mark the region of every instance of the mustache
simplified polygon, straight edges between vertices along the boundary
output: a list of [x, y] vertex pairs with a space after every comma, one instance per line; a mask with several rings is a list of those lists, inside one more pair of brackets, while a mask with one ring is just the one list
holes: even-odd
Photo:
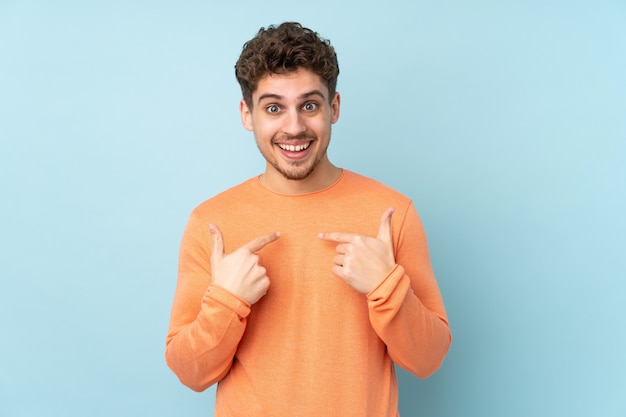
[[312, 141], [317, 139], [316, 135], [315, 135], [311, 133], [304, 132], [296, 135], [289, 135], [285, 134], [277, 136], [275, 136], [273, 141], [274, 143], [291, 141], [304, 140]]

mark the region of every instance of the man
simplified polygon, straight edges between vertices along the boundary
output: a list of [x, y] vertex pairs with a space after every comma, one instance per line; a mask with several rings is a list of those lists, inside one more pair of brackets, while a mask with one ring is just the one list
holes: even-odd
[[340, 96], [335, 90], [339, 70], [336, 55], [330, 43], [295, 22], [260, 30], [255, 38], [246, 43], [235, 70], [244, 95], [239, 107], [244, 127], [253, 132], [258, 147], [266, 161], [265, 172], [202, 203], [192, 212], [181, 243], [178, 280], [166, 348], [166, 362], [185, 385], [200, 392], [218, 381], [215, 416], [316, 416], [398, 416], [398, 394], [394, 363], [423, 378], [438, 370], [449, 348], [451, 336], [442, 299], [431, 267], [423, 228], [410, 199], [375, 181], [332, 165], [327, 154], [332, 125], [340, 118]]

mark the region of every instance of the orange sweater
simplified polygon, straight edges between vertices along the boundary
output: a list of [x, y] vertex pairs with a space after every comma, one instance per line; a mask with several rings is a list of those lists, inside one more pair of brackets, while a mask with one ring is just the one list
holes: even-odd
[[[339, 180], [327, 189], [303, 195], [281, 195], [265, 189], [257, 178], [251, 179], [204, 202], [192, 212], [181, 243], [178, 281], [166, 345], [166, 362], [184, 384], [200, 392], [218, 381], [215, 417], [265, 417], [348, 416], [397, 417], [398, 394], [394, 362], [419, 377], [427, 377], [439, 368], [452, 340], [444, 307], [430, 263], [425, 235], [416, 211], [408, 198], [375, 181], [345, 170]], [[392, 220], [393, 240], [397, 265], [378, 287], [366, 295], [360, 294], [331, 272], [336, 244], [317, 238], [320, 232], [347, 232], [376, 237], [382, 213], [389, 207], [397, 208]], [[223, 232], [226, 254], [262, 234], [278, 230], [282, 237], [259, 252], [271, 282], [268, 293], [252, 306], [218, 286], [211, 284], [210, 267], [211, 241], [208, 223], [215, 223]]]

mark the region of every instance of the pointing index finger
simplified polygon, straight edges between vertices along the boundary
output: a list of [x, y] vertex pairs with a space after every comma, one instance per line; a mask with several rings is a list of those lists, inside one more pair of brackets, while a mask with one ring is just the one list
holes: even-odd
[[250, 252], [255, 253], [276, 240], [280, 237], [280, 233], [276, 232], [271, 233], [257, 237], [243, 246], [243, 247], [248, 249]]
[[321, 233], [317, 236], [322, 240], [333, 241], [341, 243], [351, 243], [356, 235], [351, 233], [331, 232], [326, 233]]

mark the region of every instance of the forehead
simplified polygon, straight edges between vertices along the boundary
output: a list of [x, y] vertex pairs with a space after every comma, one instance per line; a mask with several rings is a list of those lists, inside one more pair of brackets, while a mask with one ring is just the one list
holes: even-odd
[[328, 99], [328, 88], [319, 75], [307, 69], [300, 68], [295, 71], [281, 74], [266, 74], [258, 81], [256, 90], [253, 93], [252, 98], [254, 103], [270, 98], [288, 100], [296, 100], [315, 92], [322, 96], [323, 99]]

